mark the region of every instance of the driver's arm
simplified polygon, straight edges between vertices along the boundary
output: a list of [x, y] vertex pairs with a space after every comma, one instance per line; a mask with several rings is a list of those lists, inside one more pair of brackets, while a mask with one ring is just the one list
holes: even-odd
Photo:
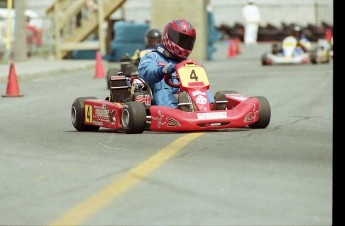
[[157, 56], [155, 52], [149, 52], [143, 56], [140, 61], [138, 68], [139, 75], [147, 82], [150, 84], [153, 84], [158, 82], [162, 80], [164, 76], [164, 74], [171, 74], [175, 71], [175, 67], [173, 63], [167, 63], [165, 64], [160, 63], [159, 57]]

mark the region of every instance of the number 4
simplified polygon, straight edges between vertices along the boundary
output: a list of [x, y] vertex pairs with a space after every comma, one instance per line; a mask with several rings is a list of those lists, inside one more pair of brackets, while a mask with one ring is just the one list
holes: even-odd
[[87, 122], [92, 123], [92, 106], [90, 105], [85, 105], [85, 117], [86, 115], [85, 120]]
[[190, 75], [190, 79], [194, 79], [194, 80], [198, 81], [198, 76], [196, 74], [195, 70], [192, 70], [191, 74]]

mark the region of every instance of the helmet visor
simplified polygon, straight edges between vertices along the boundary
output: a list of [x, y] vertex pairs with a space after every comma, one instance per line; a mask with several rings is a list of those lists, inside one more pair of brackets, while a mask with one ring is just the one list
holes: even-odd
[[193, 49], [195, 41], [195, 35], [194, 37], [180, 33], [176, 31], [171, 28], [169, 28], [168, 31], [168, 38], [173, 42], [179, 46], [184, 49], [192, 51], [191, 50]]

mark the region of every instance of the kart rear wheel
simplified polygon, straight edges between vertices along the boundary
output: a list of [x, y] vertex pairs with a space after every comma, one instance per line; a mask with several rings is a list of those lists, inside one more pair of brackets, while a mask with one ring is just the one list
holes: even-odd
[[259, 102], [259, 120], [256, 122], [247, 126], [251, 127], [250, 128], [256, 129], [265, 128], [269, 125], [271, 116], [271, 110], [270, 105], [268, 101], [265, 97], [261, 96], [255, 96], [255, 98], [257, 98]]
[[111, 76], [115, 75], [121, 70], [117, 68], [109, 68], [107, 71], [106, 76], [107, 88], [110, 89], [110, 86]]
[[271, 53], [274, 55], [277, 55], [282, 49], [281, 43], [276, 43], [272, 44], [272, 49]]
[[131, 102], [125, 102], [125, 103], [122, 110], [121, 117], [121, 123], [126, 134], [137, 134], [141, 133], [145, 130], [146, 122], [146, 109], [143, 103], [138, 102], [134, 101], [129, 101]]
[[88, 125], [84, 124], [85, 116], [84, 100], [89, 99], [98, 99], [95, 97], [78, 97], [80, 98], [76, 98], [72, 105], [71, 110], [71, 117], [72, 123], [76, 130], [79, 131], [95, 131], [99, 130], [100, 127], [98, 126]]
[[317, 64], [318, 63], [317, 56], [317, 51], [315, 50], [311, 50], [309, 56], [310, 56], [310, 60], [312, 64]]

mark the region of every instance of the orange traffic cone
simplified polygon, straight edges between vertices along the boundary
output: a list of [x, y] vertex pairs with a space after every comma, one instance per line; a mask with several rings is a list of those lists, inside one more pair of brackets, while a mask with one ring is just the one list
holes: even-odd
[[235, 44], [233, 39], [230, 39], [229, 42], [229, 46], [228, 57], [232, 58], [236, 56], [236, 49]]
[[96, 59], [95, 74], [95, 78], [105, 78], [105, 75], [103, 65], [102, 57], [100, 51], [97, 51], [96, 55]]
[[329, 42], [331, 42], [332, 36], [332, 32], [330, 28], [328, 28], [330, 27], [326, 28], [325, 33], [325, 39]]
[[21, 97], [24, 96], [20, 94], [19, 88], [16, 75], [16, 71], [13, 62], [11, 62], [9, 71], [7, 87], [6, 94], [2, 95], [2, 97]]

